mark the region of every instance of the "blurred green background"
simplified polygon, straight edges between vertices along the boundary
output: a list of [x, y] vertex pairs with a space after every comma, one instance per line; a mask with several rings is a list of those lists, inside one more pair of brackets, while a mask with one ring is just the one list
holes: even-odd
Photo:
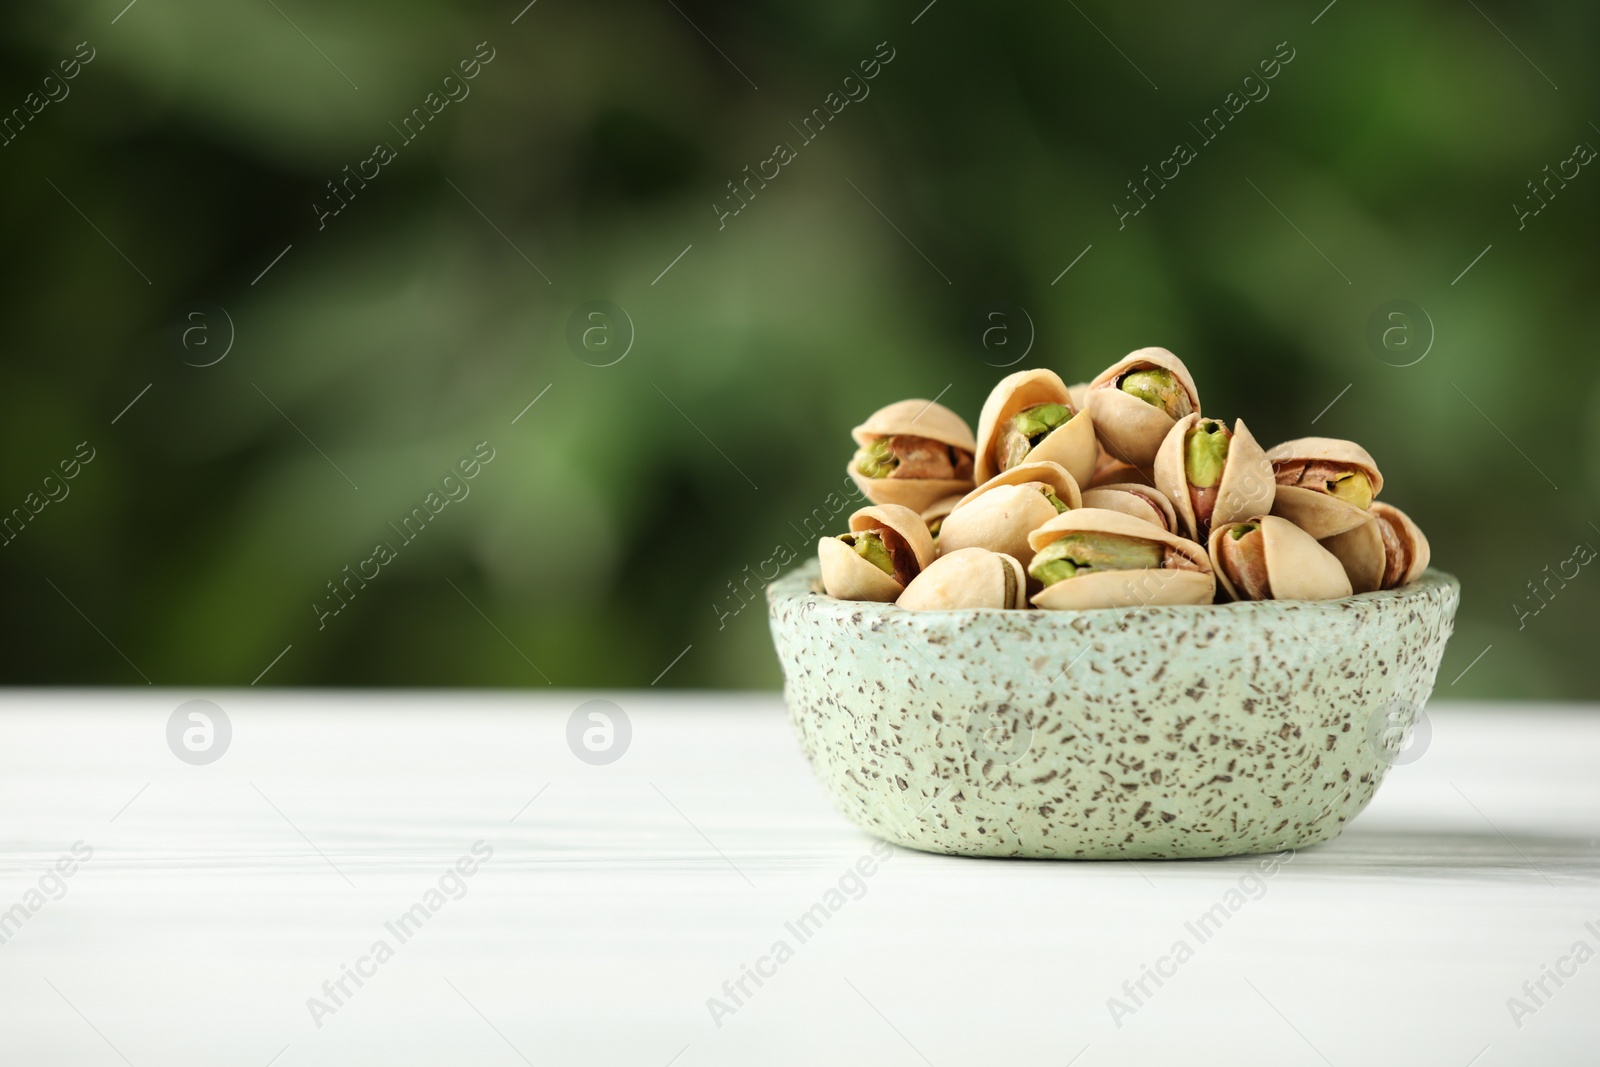
[[[1572, 161], [1576, 144], [1600, 145], [1593, 50], [1600, 24], [1594, 5], [1493, 3], [1108, 5], [617, 2], [314, 4], [301, 0], [99, 0], [8, 9], [0, 94], [6, 125], [0, 509], [22, 508], [2, 547], [5, 682], [233, 685], [263, 685], [775, 686], [779, 679], [760, 604], [742, 607], [773, 558], [812, 551], [804, 520], [843, 486], [851, 425], [887, 401], [935, 395], [973, 421], [989, 387], [1017, 357], [1080, 381], [1139, 345], [1171, 347], [1196, 373], [1207, 414], [1245, 417], [1264, 444], [1312, 432], [1361, 440], [1384, 468], [1386, 499], [1410, 511], [1464, 587], [1462, 614], [1439, 680], [1439, 696], [1599, 698], [1600, 566], [1548, 583], [1581, 542], [1600, 549], [1600, 366], [1595, 358], [1599, 168]], [[495, 456], [410, 544], [392, 530], [482, 441]], [[1137, 216], [1127, 188], [1186, 141], [1198, 152]], [[787, 142], [796, 154], [736, 217], [728, 186]], [[382, 141], [396, 153], [336, 216], [326, 184], [362, 167]], [[1368, 340], [1373, 314], [1395, 299], [1422, 307], [1387, 349]], [[348, 568], [379, 572], [336, 616], [328, 585]], [[1262, 88], [1209, 144], [1197, 129], [1208, 114]], [[797, 127], [848, 92], [858, 95], [809, 144]], [[1537, 205], [1527, 184], [1562, 169], [1571, 177]], [[1244, 83], [1261, 62], [1293, 52], [1271, 81]], [[444, 83], [473, 54], [492, 57], [469, 82]], [[624, 309], [597, 320], [574, 314], [594, 300]], [[363, 565], [381, 540], [397, 548], [389, 563]], [[81, 441], [94, 459], [59, 481]], [[68, 82], [60, 63], [93, 53]], [[862, 81], [860, 62], [893, 55]]]

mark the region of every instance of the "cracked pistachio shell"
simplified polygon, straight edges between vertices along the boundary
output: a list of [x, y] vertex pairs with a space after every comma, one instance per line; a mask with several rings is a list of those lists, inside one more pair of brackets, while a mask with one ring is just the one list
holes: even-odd
[[863, 446], [878, 437], [904, 434], [930, 438], [969, 452], [976, 452], [976, 442], [969, 426], [959, 415], [942, 405], [921, 399], [910, 399], [894, 403], [878, 410], [850, 432], [857, 446]]
[[971, 547], [942, 555], [912, 580], [897, 601], [898, 606], [910, 610], [954, 610], [980, 608], [1007, 609], [1025, 607], [1026, 575], [1020, 563], [1010, 556], [977, 547]]
[[[875, 412], [850, 432], [857, 445], [864, 446], [877, 438], [904, 434], [928, 438], [973, 453], [977, 445], [970, 429], [961, 417], [942, 405], [919, 399], [910, 399], [891, 404]], [[869, 479], [857, 471], [853, 458], [847, 464], [847, 473], [868, 499], [878, 504], [898, 504], [919, 512], [945, 496], [963, 494], [972, 488], [972, 481], [965, 479], [922, 479], [900, 478]]]
[[[893, 602], [905, 588], [894, 578], [860, 556], [852, 547], [835, 537], [819, 539], [818, 548], [824, 591], [837, 599]], [[933, 561], [935, 554], [933, 542], [922, 519], [913, 511], [898, 505], [878, 505], [861, 508], [850, 516], [849, 527], [851, 533], [888, 530], [896, 534], [911, 548], [919, 571]]]
[[965, 493], [947, 495], [921, 511], [921, 517], [927, 527], [931, 531], [935, 523], [944, 519], [960, 501]]
[[[1235, 422], [1220, 480], [1217, 484], [1217, 498], [1211, 521], [1212, 527], [1271, 511], [1277, 487], [1273, 468], [1264, 451], [1240, 418]], [[1201, 533], [1190, 492], [1186, 469], [1186, 441], [1189, 431], [1203, 421], [1202, 416], [1196, 412], [1176, 422], [1164, 440], [1154, 460], [1153, 471], [1156, 486], [1169, 498], [1185, 533], [1199, 540]]]
[[996, 475], [964, 497], [944, 520], [938, 545], [941, 555], [971, 547], [980, 547], [1015, 557], [1025, 569], [1032, 560], [1033, 552], [1028, 543], [1028, 534], [1059, 513], [1037, 488], [1038, 483], [1047, 484], [1070, 510], [1081, 506], [1080, 492], [1072, 475], [1059, 465], [1051, 462], [1028, 462]]
[[1000, 472], [1000, 439], [1011, 418], [1026, 408], [1045, 403], [1063, 404], [1076, 412], [1067, 422], [1050, 433], [1028, 453], [1027, 461], [1051, 461], [1060, 464], [1081, 484], [1090, 480], [1097, 462], [1098, 444], [1092, 421], [1086, 412], [1073, 401], [1068, 388], [1055, 373], [1046, 369], [1018, 371], [1005, 377], [991, 391], [980, 413], [977, 435], [978, 447], [975, 457], [974, 476], [980, 484]]
[[[1316, 538], [1323, 539], [1338, 535], [1370, 521], [1371, 511], [1319, 491], [1298, 486], [1277, 485], [1271, 513], [1289, 519]], [[1382, 490], [1383, 478], [1371, 455], [1359, 445], [1345, 440], [1315, 437], [1308, 437], [1281, 443], [1266, 453], [1267, 460], [1275, 464], [1295, 460], [1321, 460], [1347, 464], [1362, 470], [1370, 480], [1374, 497]]]
[[1177, 531], [1178, 522], [1173, 505], [1161, 490], [1135, 483], [1114, 483], [1082, 491], [1083, 507], [1117, 511], [1151, 523], [1168, 532]]
[[1118, 511], [1087, 507], [1058, 515], [1030, 535], [1030, 545], [1036, 552], [1067, 534], [1078, 532], [1117, 534], [1154, 542], [1179, 552], [1201, 569], [1197, 570], [1143, 569], [1092, 573], [1057, 582], [1034, 594], [1030, 601], [1039, 608], [1058, 610], [1109, 608], [1136, 608], [1160, 605], [1200, 605], [1214, 602], [1215, 586], [1210, 560], [1199, 544], [1158, 528], [1146, 521]]
[[1086, 405], [1101, 441], [1113, 458], [1134, 466], [1148, 467], [1176, 420], [1164, 411], [1117, 388], [1117, 380], [1125, 373], [1141, 365], [1168, 370], [1186, 392], [1194, 412], [1200, 412], [1201, 408], [1195, 383], [1181, 360], [1165, 348], [1151, 347], [1134, 351], [1105, 370], [1092, 381], [1086, 394]]
[[1075, 410], [1084, 411], [1087, 407], [1086, 395], [1090, 383], [1082, 382], [1068, 386], [1068, 392]]
[[[1260, 525], [1267, 579], [1274, 600], [1326, 600], [1349, 596], [1352, 592], [1351, 582], [1338, 558], [1309, 534], [1285, 518], [1274, 515], [1250, 517], [1247, 521]], [[1222, 539], [1237, 522], [1215, 525], [1210, 537], [1208, 548], [1217, 579], [1231, 600], [1245, 599], [1235, 587], [1221, 563], [1220, 547]]]
[[[1431, 554], [1427, 539], [1413, 521], [1397, 508], [1375, 500], [1370, 509], [1374, 520], [1325, 540], [1321, 543], [1341, 561], [1355, 593], [1398, 587], [1415, 580], [1428, 566]], [[1397, 572], [1391, 582], [1384, 579], [1392, 567]], [[1399, 557], [1391, 560], [1391, 551], [1399, 553]], [[1392, 549], [1386, 535], [1394, 539]]]

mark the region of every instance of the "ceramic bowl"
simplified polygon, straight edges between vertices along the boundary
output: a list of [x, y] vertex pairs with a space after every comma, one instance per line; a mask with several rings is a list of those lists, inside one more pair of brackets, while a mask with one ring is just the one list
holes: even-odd
[[1459, 602], [1459, 584], [1434, 569], [1404, 588], [1321, 602], [1271, 602], [1070, 612], [977, 610], [912, 612], [887, 604], [840, 601], [821, 594], [815, 561], [774, 582], [768, 589], [770, 623], [785, 678], [785, 698], [806, 755], [837, 806], [864, 830], [901, 846], [948, 854], [1082, 859], [1212, 857], [1296, 849], [1331, 839], [1370, 801], [1431, 691]]

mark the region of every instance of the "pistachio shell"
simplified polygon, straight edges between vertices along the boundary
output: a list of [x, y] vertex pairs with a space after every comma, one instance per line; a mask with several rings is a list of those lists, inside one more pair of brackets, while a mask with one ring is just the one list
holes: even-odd
[[1354, 593], [1370, 592], [1381, 588], [1386, 564], [1386, 554], [1378, 521], [1370, 521], [1320, 542], [1342, 563]]
[[[1278, 485], [1271, 513], [1288, 519], [1318, 539], [1325, 539], [1346, 532], [1371, 519], [1370, 511], [1320, 491], [1299, 486]], [[1382, 490], [1382, 476], [1370, 454], [1361, 446], [1346, 440], [1316, 437], [1308, 437], [1280, 443], [1265, 454], [1269, 462], [1276, 463], [1300, 460], [1322, 460], [1352, 465], [1362, 470], [1371, 482], [1374, 497]]]
[[1138, 608], [1161, 605], [1210, 605], [1214, 599], [1215, 583], [1211, 573], [1199, 571], [1144, 569], [1093, 573], [1055, 583], [1033, 595], [1031, 603], [1040, 608], [1054, 610], [1077, 610], [1107, 608]]
[[1054, 506], [1031, 484], [995, 486], [965, 506], [956, 508], [944, 521], [939, 540], [940, 555], [946, 555], [972, 547], [980, 547], [1015, 557], [1025, 568], [1032, 562], [1033, 552], [1028, 543], [1028, 534], [1058, 514]]
[[1071, 510], [1082, 506], [1078, 483], [1068, 471], [1057, 463], [1046, 461], [1031, 461], [995, 475], [967, 493], [957, 503], [953, 511], [969, 504], [985, 493], [997, 487], [1008, 485], [1018, 485], [1029, 482], [1043, 482], [1052, 486], [1058, 496]]
[[1361, 446], [1348, 440], [1317, 437], [1306, 437], [1281, 443], [1266, 453], [1267, 461], [1274, 463], [1291, 460], [1323, 460], [1349, 464], [1363, 469], [1371, 481], [1374, 496], [1380, 495], [1383, 484], [1383, 478], [1372, 456]]
[[920, 516], [923, 520], [927, 528], [931, 531], [935, 523], [947, 517], [950, 512], [959, 502], [965, 494], [961, 493], [946, 496], [923, 509]]
[[1153, 476], [1149, 470], [1131, 465], [1117, 459], [1102, 449], [1099, 455], [1096, 470], [1088, 485], [1091, 489], [1117, 484], [1133, 483], [1154, 488]]
[[[1338, 558], [1309, 534], [1285, 518], [1270, 515], [1248, 519], [1260, 525], [1268, 580], [1274, 600], [1326, 600], [1352, 595], [1351, 582]], [[1220, 562], [1220, 540], [1235, 523], [1214, 525], [1208, 547], [1217, 578], [1231, 599], [1242, 599]]]
[[925, 479], [903, 478], [870, 479], [861, 474], [852, 460], [847, 462], [847, 472], [866, 498], [876, 503], [900, 505], [919, 512], [946, 496], [966, 494], [972, 487], [971, 481], [954, 479]]
[[849, 545], [835, 537], [820, 538], [817, 549], [821, 570], [824, 593], [840, 600], [892, 602], [903, 592], [903, 587], [894, 578], [863, 558]]
[[[1217, 488], [1217, 497], [1210, 523], [1212, 527], [1270, 511], [1277, 487], [1272, 466], [1258, 442], [1240, 419], [1235, 422], [1226, 460]], [[1163, 441], [1154, 461], [1153, 472], [1156, 485], [1169, 498], [1186, 534], [1198, 540], [1203, 535], [1193, 505], [1186, 470], [1185, 444], [1189, 431], [1203, 419], [1198, 413], [1193, 413], [1176, 422]]]
[[1271, 513], [1297, 525], [1315, 539], [1323, 539], [1335, 536], [1372, 521], [1371, 512], [1319, 491], [1296, 486], [1278, 485], [1275, 491]]
[[1073, 402], [1068, 388], [1055, 373], [1046, 369], [1033, 369], [1013, 373], [1002, 379], [990, 393], [980, 414], [977, 436], [978, 445], [974, 463], [974, 476], [981, 484], [1000, 471], [998, 451], [1002, 432], [1009, 420], [1024, 409], [1043, 403], [1064, 404], [1076, 412], [1066, 423], [1053, 431], [1029, 452], [1027, 460], [1058, 462], [1082, 484], [1092, 476], [1098, 453], [1098, 445], [1091, 418]]
[[[1427, 539], [1413, 521], [1399, 509], [1376, 500], [1371, 507], [1372, 521], [1325, 540], [1323, 545], [1341, 561], [1354, 589], [1357, 593], [1401, 586], [1415, 580], [1427, 568], [1431, 554]], [[1385, 538], [1385, 524], [1404, 554], [1404, 569], [1391, 584], [1384, 581], [1391, 564]]]
[[1161, 490], [1134, 483], [1114, 483], [1082, 491], [1083, 507], [1118, 511], [1151, 523], [1168, 532], [1176, 531], [1178, 522], [1173, 505]]
[[969, 426], [959, 415], [944, 406], [923, 399], [910, 399], [897, 402], [880, 409], [851, 431], [857, 446], [863, 446], [876, 437], [905, 434], [929, 438], [969, 452], [976, 452], [976, 442]]
[[[897, 601], [900, 607], [910, 610], [953, 610], [979, 608], [1001, 609], [1023, 607], [1022, 596], [1026, 589], [1025, 575], [1019, 563], [1011, 557], [982, 548], [973, 547], [942, 555], [911, 581]], [[1007, 597], [1007, 569], [1011, 572], [1012, 596]]]
[[1427, 568], [1431, 560], [1431, 550], [1428, 540], [1419, 527], [1401, 510], [1385, 503], [1375, 501], [1370, 510], [1380, 519], [1389, 522], [1408, 549], [1410, 557], [1409, 565], [1397, 584], [1404, 585], [1416, 580]]
[[913, 551], [919, 569], [924, 568], [932, 562], [937, 553], [925, 522], [917, 513], [905, 507], [891, 504], [864, 507], [852, 513], [849, 519], [849, 530], [853, 533], [886, 528], [899, 535]]
[[1144, 569], [1091, 573], [1049, 585], [1030, 599], [1035, 606], [1050, 609], [1118, 608], [1184, 604], [1211, 604], [1216, 590], [1209, 559], [1200, 545], [1120, 511], [1087, 507], [1058, 515], [1030, 535], [1029, 544], [1036, 552], [1066, 534], [1077, 532], [1109, 533], [1139, 538], [1177, 550], [1202, 569], [1195, 571], [1172, 569]]
[[1086, 395], [1090, 383], [1083, 382], [1068, 386], [1068, 390], [1074, 409], [1081, 411], [1086, 409]]
[[1169, 371], [1188, 394], [1193, 409], [1197, 412], [1202, 409], [1194, 382], [1181, 360], [1166, 349], [1154, 347], [1136, 350], [1106, 369], [1092, 381], [1086, 395], [1086, 405], [1102, 443], [1112, 456], [1134, 466], [1148, 466], [1154, 458], [1163, 440], [1176, 421], [1162, 410], [1116, 388], [1116, 381], [1125, 372], [1139, 365], [1145, 364]]

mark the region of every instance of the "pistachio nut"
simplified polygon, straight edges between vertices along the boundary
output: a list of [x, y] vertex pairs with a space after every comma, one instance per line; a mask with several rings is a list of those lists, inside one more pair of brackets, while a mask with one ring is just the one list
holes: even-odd
[[1265, 458], [1273, 464], [1277, 485], [1271, 512], [1292, 521], [1317, 539], [1335, 536], [1371, 520], [1369, 506], [1382, 489], [1383, 479], [1370, 454], [1359, 445], [1345, 440], [1310, 437], [1285, 442], [1268, 451]]
[[1079, 488], [1070, 473], [1054, 462], [1039, 461], [1024, 463], [997, 474], [960, 500], [942, 523], [938, 548], [942, 554], [970, 547], [982, 547], [1014, 557], [1025, 569], [1034, 554], [1028, 542], [1028, 534], [1060, 513], [1082, 506]]
[[858, 448], [846, 470], [868, 499], [879, 504], [899, 504], [919, 511], [945, 496], [967, 492], [973, 485], [973, 454], [977, 445], [967, 424], [950, 409], [923, 399], [904, 400], [880, 409], [851, 431]]
[[941, 530], [943, 521], [964, 496], [964, 494], [952, 494], [937, 501], [921, 511], [921, 516], [936, 544]]
[[1151, 523], [1168, 532], [1175, 532], [1179, 525], [1173, 505], [1161, 490], [1135, 483], [1114, 483], [1082, 491], [1083, 507], [1118, 511]]
[[1373, 520], [1325, 540], [1322, 544], [1341, 561], [1355, 593], [1395, 588], [1415, 580], [1427, 568], [1431, 554], [1427, 539], [1413, 521], [1397, 508], [1382, 502], [1375, 502], [1369, 507]]
[[1010, 556], [979, 547], [969, 547], [941, 555], [911, 581], [896, 602], [900, 607], [911, 610], [950, 610], [980, 608], [1009, 609], [1025, 607], [1025, 576], [1020, 563]]
[[1149, 467], [1174, 422], [1201, 409], [1195, 383], [1181, 360], [1164, 348], [1146, 348], [1130, 353], [1093, 379], [1086, 394], [1087, 408], [1105, 450], [1115, 458], [1133, 467]]
[[1213, 525], [1270, 512], [1276, 488], [1274, 469], [1241, 418], [1230, 432], [1224, 422], [1201, 417], [1196, 412], [1177, 421], [1164, 440], [1155, 458], [1153, 471], [1157, 486], [1168, 496], [1182, 524], [1182, 531], [1198, 542], [1206, 543]]
[[1218, 580], [1231, 600], [1324, 600], [1352, 595], [1351, 583], [1340, 561], [1309, 534], [1284, 517], [1270, 515], [1253, 517], [1247, 520], [1215, 525], [1209, 539], [1209, 553]]
[[1033, 532], [1028, 539], [1035, 553], [1028, 573], [1043, 587], [1030, 598], [1035, 607], [1050, 609], [1126, 608], [1181, 604], [1211, 604], [1216, 591], [1210, 563], [1201, 546], [1121, 511], [1086, 507], [1057, 516]]
[[850, 515], [848, 534], [819, 539], [818, 550], [824, 590], [828, 595], [839, 599], [893, 602], [912, 579], [934, 559], [935, 552], [931, 536], [920, 516], [904, 507], [890, 504], [865, 507]]
[[1051, 461], [1062, 465], [1081, 485], [1092, 476], [1099, 448], [1091, 418], [1073, 402], [1069, 389], [1055, 373], [1042, 368], [1012, 373], [1001, 380], [988, 395], [980, 414], [977, 436], [978, 445], [974, 464], [976, 480], [983, 482], [1012, 467], [1028, 461]]

